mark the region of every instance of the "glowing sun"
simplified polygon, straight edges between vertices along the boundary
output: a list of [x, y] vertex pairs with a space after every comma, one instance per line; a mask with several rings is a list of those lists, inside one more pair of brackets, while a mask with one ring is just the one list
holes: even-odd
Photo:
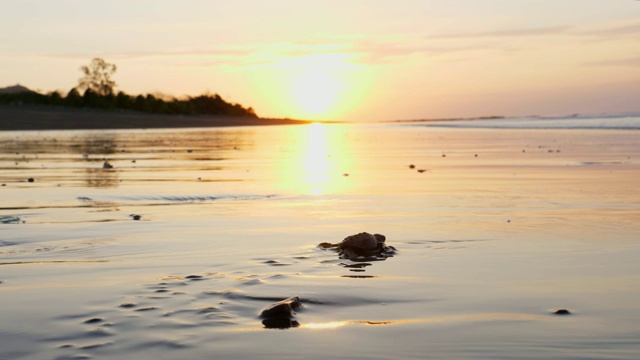
[[314, 54], [301, 57], [290, 61], [288, 71], [288, 77], [292, 96], [291, 100], [294, 111], [301, 118], [313, 120], [332, 120], [346, 109], [352, 106], [353, 98], [356, 93], [354, 86], [360, 82], [357, 77], [360, 73], [350, 57], [343, 54]]
[[330, 70], [325, 68], [318, 68], [314, 69], [310, 69], [305, 72], [298, 75], [293, 84], [294, 100], [299, 110], [306, 118], [317, 119], [329, 116], [336, 106], [342, 91], [342, 84]]

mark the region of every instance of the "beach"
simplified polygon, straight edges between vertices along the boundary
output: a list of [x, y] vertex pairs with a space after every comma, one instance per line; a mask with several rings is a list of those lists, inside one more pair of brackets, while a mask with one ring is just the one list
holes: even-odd
[[[324, 124], [154, 129], [0, 131], [0, 284], [0, 359], [173, 359], [178, 358], [353, 359], [637, 359], [640, 354], [640, 264], [640, 187], [640, 129], [569, 124], [565, 126], [490, 126], [476, 120], [475, 125], [444, 123]], [[338, 243], [347, 236], [363, 232], [383, 234], [395, 253], [385, 259], [360, 261], [317, 246], [323, 242]], [[301, 302], [287, 325], [270, 328], [259, 315], [269, 304], [298, 295]]]

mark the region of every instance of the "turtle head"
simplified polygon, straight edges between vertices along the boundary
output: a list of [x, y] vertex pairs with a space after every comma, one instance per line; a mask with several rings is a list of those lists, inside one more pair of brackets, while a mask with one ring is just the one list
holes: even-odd
[[377, 240], [378, 244], [379, 245], [383, 245], [385, 243], [386, 237], [384, 235], [380, 234], [375, 234], [373, 235], [376, 240]]

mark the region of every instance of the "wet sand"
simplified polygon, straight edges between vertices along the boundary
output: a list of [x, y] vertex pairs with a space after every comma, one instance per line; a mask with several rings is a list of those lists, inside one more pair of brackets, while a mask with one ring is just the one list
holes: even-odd
[[[0, 309], [4, 325], [0, 332], [0, 358], [16, 359], [125, 358], [172, 359], [176, 358], [519, 359], [636, 358], [640, 350], [639, 334], [640, 226], [640, 138], [635, 131], [561, 130], [439, 129], [401, 125], [335, 125], [323, 125], [182, 130], [6, 132], [0, 139], [0, 275]], [[384, 234], [397, 253], [381, 261], [353, 261], [316, 246], [324, 241], [334, 243], [361, 231]], [[270, 329], [259, 315], [264, 307], [295, 295], [302, 301], [287, 329]], [[557, 309], [569, 309], [570, 315], [554, 315]], [[102, 168], [107, 160], [114, 168]]]
[[191, 128], [214, 127], [270, 125], [301, 124], [310, 123], [306, 121], [286, 119], [268, 119], [245, 117], [219, 116], [197, 116], [148, 114], [129, 111], [107, 111], [92, 109], [81, 109], [61, 107], [24, 105], [20, 106], [0, 104], [0, 130], [53, 130], [76, 129], [146, 129], [169, 128]]

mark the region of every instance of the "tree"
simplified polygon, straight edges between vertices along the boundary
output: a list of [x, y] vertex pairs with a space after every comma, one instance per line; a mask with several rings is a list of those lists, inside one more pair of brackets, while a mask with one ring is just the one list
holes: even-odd
[[113, 95], [116, 84], [115, 81], [111, 80], [111, 76], [116, 72], [116, 65], [108, 63], [104, 60], [100, 58], [94, 58], [88, 66], [83, 66], [79, 69], [85, 74], [79, 81], [78, 88], [82, 90], [90, 90], [97, 94], [102, 96]]
[[47, 94], [48, 99], [48, 103], [52, 105], [58, 105], [62, 104], [62, 96], [60, 92], [56, 91], [53, 91]]
[[69, 92], [66, 97], [64, 101], [65, 101], [66, 105], [75, 107], [79, 107], [82, 106], [83, 99], [76, 88], [72, 88]]

